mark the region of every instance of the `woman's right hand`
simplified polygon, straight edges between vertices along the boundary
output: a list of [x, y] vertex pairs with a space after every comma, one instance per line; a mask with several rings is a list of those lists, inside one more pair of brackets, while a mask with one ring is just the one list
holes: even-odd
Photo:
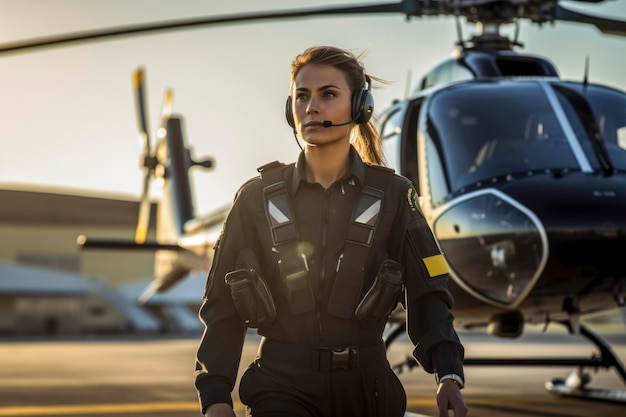
[[206, 409], [205, 416], [208, 417], [236, 417], [233, 408], [229, 404], [225, 403], [217, 403], [213, 404]]

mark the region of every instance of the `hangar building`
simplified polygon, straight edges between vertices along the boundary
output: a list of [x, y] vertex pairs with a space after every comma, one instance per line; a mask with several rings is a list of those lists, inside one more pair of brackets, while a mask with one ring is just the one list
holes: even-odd
[[[184, 286], [190, 294], [183, 296], [180, 289], [153, 297], [146, 305], [138, 305], [136, 298], [153, 277], [154, 254], [150, 252], [106, 250], [80, 250], [76, 239], [81, 235], [96, 238], [133, 239], [139, 206], [138, 202], [118, 195], [85, 195], [72, 190], [30, 187], [1, 184], [0, 192], [0, 334], [37, 335], [136, 332], [196, 331], [201, 327], [197, 316], [203, 283], [197, 276]], [[147, 238], [155, 237], [153, 220]], [[155, 218], [156, 207], [153, 203], [151, 217]]]

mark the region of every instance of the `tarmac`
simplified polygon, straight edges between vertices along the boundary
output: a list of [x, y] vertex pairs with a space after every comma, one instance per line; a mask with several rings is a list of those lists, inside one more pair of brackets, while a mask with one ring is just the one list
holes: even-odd
[[[189, 335], [178, 337], [87, 337], [47, 339], [0, 339], [0, 416], [115, 416], [188, 417], [200, 415], [196, 394], [192, 379], [195, 353], [200, 335]], [[463, 392], [470, 409], [469, 416], [492, 417], [535, 416], [554, 417], [575, 416], [612, 417], [626, 414], [626, 405], [621, 403], [593, 401], [561, 397], [547, 393], [543, 384], [555, 376], [565, 378], [572, 369], [554, 366], [535, 367], [491, 366], [466, 366], [466, 386]], [[561, 358], [572, 356], [589, 357], [596, 349], [584, 339], [553, 331], [544, 334], [538, 331], [529, 331], [520, 338], [512, 340], [496, 339], [477, 332], [460, 333], [468, 357], [536, 356]], [[418, 367], [398, 374], [408, 394], [407, 416], [437, 416], [434, 378]], [[591, 369], [592, 387], [624, 390], [626, 383], [613, 370]], [[623, 328], [602, 335], [622, 362], [626, 357], [626, 334]], [[387, 354], [392, 364], [402, 362], [413, 349], [406, 339], [392, 345]], [[249, 334], [244, 350], [241, 366], [242, 370], [255, 355], [258, 336]], [[244, 407], [234, 395], [237, 417], [244, 417]]]

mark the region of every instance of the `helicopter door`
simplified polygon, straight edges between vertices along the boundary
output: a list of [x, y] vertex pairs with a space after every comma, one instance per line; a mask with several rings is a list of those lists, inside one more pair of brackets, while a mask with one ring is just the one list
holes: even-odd
[[422, 190], [419, 178], [419, 167], [418, 136], [417, 136], [420, 112], [423, 106], [424, 98], [420, 98], [410, 103], [406, 112], [404, 119], [404, 132], [401, 145], [402, 165], [403, 169], [402, 174], [412, 181], [421, 200]]
[[401, 162], [401, 142], [402, 124], [404, 112], [401, 106], [391, 108], [382, 118], [383, 122], [380, 131], [380, 135], [382, 142], [382, 149], [387, 166], [393, 169], [398, 173], [403, 173], [403, 165]]
[[420, 98], [408, 104], [406, 101], [398, 104], [386, 112], [382, 119], [383, 121], [380, 132], [382, 140], [382, 148], [388, 167], [395, 169], [395, 171], [409, 179], [415, 187], [419, 196], [420, 190], [418, 172], [417, 129], [419, 113], [424, 99]]

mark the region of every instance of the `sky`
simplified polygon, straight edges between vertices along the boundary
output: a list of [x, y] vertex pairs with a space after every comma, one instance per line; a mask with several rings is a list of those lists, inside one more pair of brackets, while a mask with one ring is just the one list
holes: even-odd
[[[391, 83], [373, 88], [377, 113], [418, 84], [423, 74], [454, 53], [457, 34], [453, 17], [425, 17], [406, 20], [404, 16], [391, 14], [371, 16], [323, 17], [221, 26], [128, 37], [0, 56], [0, 188], [47, 189], [74, 194], [139, 198], [143, 173], [139, 167], [140, 151], [131, 76], [136, 67], [146, 68], [150, 135], [154, 144], [165, 88], [174, 90], [173, 112], [183, 118], [186, 140], [197, 158], [209, 156], [215, 159], [215, 170], [192, 170], [197, 215], [202, 215], [231, 201], [239, 185], [257, 173], [255, 168], [273, 160], [292, 162], [300, 151], [284, 118], [284, 105], [288, 92], [291, 59], [309, 46], [327, 44], [341, 47], [356, 53], [367, 51], [363, 61], [368, 72]], [[194, 0], [0, 0], [0, 43], [85, 30], [183, 18], [334, 5], [340, 6], [365, 4], [365, 0], [328, 1], [258, 0], [216, 1]], [[585, 58], [590, 57], [589, 80], [626, 91], [626, 38], [601, 34], [594, 26], [564, 22], [540, 27], [524, 21], [520, 29], [521, 51], [551, 58], [563, 79], [583, 79]], [[584, 5], [569, 1], [561, 4], [576, 10], [626, 19], [626, 0]], [[472, 24], [462, 24], [465, 39], [477, 31]], [[502, 29], [504, 33], [513, 34], [514, 27]], [[160, 194], [155, 185], [152, 196]]]

